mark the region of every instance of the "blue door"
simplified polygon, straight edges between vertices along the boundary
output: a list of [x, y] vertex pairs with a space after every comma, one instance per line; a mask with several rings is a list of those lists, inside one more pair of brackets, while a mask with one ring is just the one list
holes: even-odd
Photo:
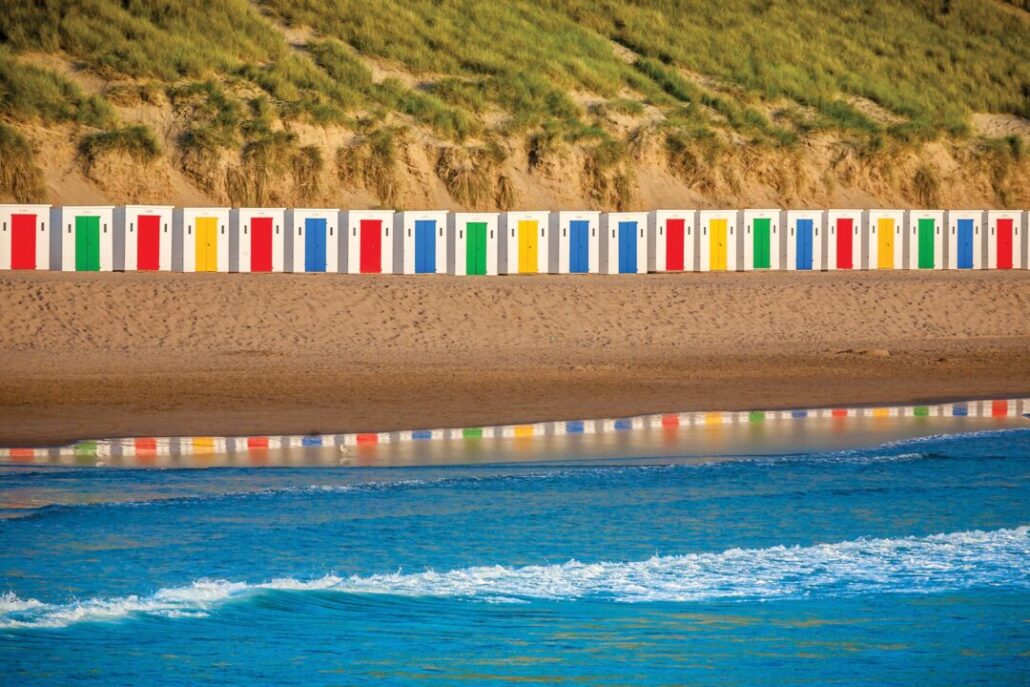
[[796, 270], [811, 270], [813, 265], [813, 221], [809, 219], [799, 219], [796, 226], [797, 238]]
[[569, 269], [571, 273], [587, 273], [589, 270], [589, 222], [585, 220], [575, 220], [570, 222], [570, 265]]
[[620, 222], [618, 228], [619, 258], [619, 273], [637, 273], [637, 222]]
[[436, 247], [435, 242], [436, 220], [416, 220], [415, 225], [415, 273], [436, 273]]
[[327, 222], [325, 218], [306, 218], [305, 223], [305, 272], [325, 272], [327, 264], [326, 253], [327, 236], [326, 238]]
[[957, 267], [960, 269], [973, 269], [973, 220], [969, 219], [959, 219], [957, 223]]

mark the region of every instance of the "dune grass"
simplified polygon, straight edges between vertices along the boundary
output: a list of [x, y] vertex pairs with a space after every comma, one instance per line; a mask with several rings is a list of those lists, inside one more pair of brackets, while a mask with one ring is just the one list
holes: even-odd
[[[200, 171], [224, 150], [236, 150], [246, 166], [248, 152], [270, 145], [270, 130], [290, 121], [397, 132], [412, 124], [457, 147], [438, 166], [464, 197], [483, 197], [483, 184], [463, 172], [477, 151], [497, 136], [526, 136], [532, 166], [571, 143], [581, 144], [597, 166], [596, 180], [608, 179], [617, 165], [606, 163], [613, 151], [624, 157], [632, 147], [613, 141], [612, 118], [643, 117], [647, 106], [661, 114], [666, 150], [688, 177], [695, 175], [722, 140], [743, 140], [765, 146], [792, 146], [814, 132], [837, 131], [862, 146], [886, 138], [906, 146], [943, 136], [968, 136], [972, 112], [1008, 113], [1030, 119], [1030, 17], [1024, 0], [1001, 3], [977, 0], [817, 0], [797, 4], [770, 0], [385, 0], [224, 0], [200, 4], [184, 0], [50, 0], [44, 3], [13, 3], [0, 14], [0, 116], [11, 121], [65, 122], [99, 130], [82, 132], [84, 152], [103, 145], [135, 146], [135, 154], [146, 154], [145, 136], [129, 133], [104, 95], [87, 95], [58, 73], [21, 59], [30, 53], [52, 52], [112, 82], [105, 92], [119, 106], [156, 101], [160, 87], [187, 126], [177, 144], [185, 165]], [[294, 144], [288, 158], [310, 171]]]

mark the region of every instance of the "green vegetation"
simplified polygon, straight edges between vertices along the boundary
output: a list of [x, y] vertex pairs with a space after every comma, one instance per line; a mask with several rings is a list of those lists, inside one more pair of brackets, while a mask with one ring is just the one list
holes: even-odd
[[[1030, 119], [1030, 21], [1025, 0], [998, 3], [979, 0], [829, 0], [795, 3], [772, 0], [433, 0], [229, 0], [200, 4], [179, 0], [50, 0], [38, 3], [14, 3], [0, 14], [0, 118], [9, 123], [77, 126], [79, 148], [86, 163], [105, 151], [122, 150], [143, 161], [160, 153], [152, 132], [120, 120], [115, 109], [169, 103], [180, 125], [175, 160], [197, 184], [213, 184], [227, 153], [240, 162], [231, 185], [240, 198], [266, 197], [267, 174], [294, 175], [297, 193], [316, 194], [323, 155], [288, 133], [292, 124], [345, 127], [359, 133], [354, 145], [341, 148], [335, 161], [341, 182], [367, 184], [385, 202], [396, 196], [397, 142], [384, 139], [420, 129], [443, 145], [436, 171], [455, 198], [482, 204], [492, 195], [511, 203], [511, 179], [482, 179], [483, 174], [499, 174], [498, 141], [517, 135], [526, 142], [531, 170], [575, 144], [584, 150], [591, 195], [610, 203], [625, 203], [632, 180], [622, 165], [644, 139], [659, 138], [671, 164], [686, 179], [706, 178], [722, 147], [744, 143], [770, 148], [794, 146], [813, 134], [829, 132], [863, 150], [890, 143], [908, 147], [941, 137], [967, 137], [973, 112], [1007, 113]], [[87, 71], [110, 82], [99, 94], [87, 94], [64, 75], [67, 69]], [[920, 194], [934, 197], [936, 180], [928, 169], [914, 184]]]
[[35, 164], [31, 145], [20, 134], [10, 127], [0, 123], [0, 188], [8, 189], [16, 202], [25, 203], [41, 202], [44, 198], [45, 190], [42, 172]]

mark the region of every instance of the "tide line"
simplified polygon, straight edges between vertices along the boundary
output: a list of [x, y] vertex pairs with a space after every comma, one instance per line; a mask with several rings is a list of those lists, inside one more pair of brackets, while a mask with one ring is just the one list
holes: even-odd
[[656, 428], [714, 425], [739, 425], [824, 419], [842, 422], [852, 419], [959, 417], [980, 418], [1010, 418], [1030, 415], [1030, 398], [988, 400], [935, 404], [869, 407], [835, 407], [808, 409], [688, 412], [652, 414], [620, 418], [590, 419], [474, 427], [423, 429], [373, 433], [369, 432], [315, 435], [151, 437], [115, 438], [79, 441], [65, 446], [34, 448], [0, 448], [0, 458], [8, 463], [29, 462], [39, 459], [64, 458], [102, 459], [113, 456], [135, 457], [138, 464], [145, 465], [146, 459], [167, 456], [197, 456], [248, 453], [259, 455], [275, 450], [311, 447], [337, 447], [343, 454], [367, 446], [430, 441], [474, 441], [486, 439], [506, 439], [519, 440], [550, 436], [606, 434]]

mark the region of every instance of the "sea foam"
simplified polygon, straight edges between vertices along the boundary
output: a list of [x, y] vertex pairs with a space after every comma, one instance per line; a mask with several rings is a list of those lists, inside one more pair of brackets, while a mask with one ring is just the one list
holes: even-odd
[[11, 592], [0, 595], [0, 628], [56, 628], [84, 622], [115, 621], [137, 616], [203, 617], [225, 603], [239, 603], [271, 590], [287, 592], [329, 591], [347, 594], [450, 598], [491, 603], [505, 602], [593, 600], [624, 603], [753, 600], [860, 595], [874, 593], [931, 593], [983, 587], [1030, 588], [1030, 526], [1021, 528], [964, 532], [892, 539], [863, 539], [810, 546], [779, 546], [761, 549], [732, 549], [722, 552], [653, 557], [643, 561], [585, 563], [573, 560], [561, 564], [518, 567], [480, 566], [442, 572], [394, 573], [365, 576], [340, 576], [333, 574], [310, 580], [282, 578], [256, 583], [201, 579], [183, 587], [162, 589], [152, 595], [99, 598], [54, 605], [34, 599], [21, 599]]

